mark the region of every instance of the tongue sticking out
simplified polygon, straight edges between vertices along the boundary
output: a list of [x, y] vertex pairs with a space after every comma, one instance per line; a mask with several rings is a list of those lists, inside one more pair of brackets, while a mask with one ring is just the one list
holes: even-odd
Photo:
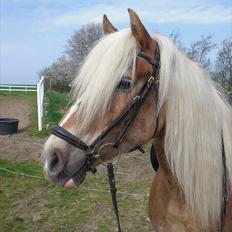
[[64, 187], [68, 188], [72, 188], [76, 186], [75, 185], [73, 180], [71, 177], [71, 179], [67, 181], [64, 185]]

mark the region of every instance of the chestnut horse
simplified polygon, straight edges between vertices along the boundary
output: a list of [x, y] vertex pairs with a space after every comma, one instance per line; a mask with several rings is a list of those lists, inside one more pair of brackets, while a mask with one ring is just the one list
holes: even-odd
[[[159, 69], [155, 78], [159, 80], [158, 88], [152, 87], [117, 149], [122, 153], [128, 152], [131, 148], [140, 146], [153, 138], [159, 164], [159, 168], [154, 178], [150, 193], [149, 204], [149, 216], [155, 231], [178, 232], [221, 231], [222, 229], [227, 232], [232, 231], [232, 197], [231, 193], [232, 169], [232, 109], [215, 88], [206, 70], [200, 65], [190, 60], [176, 48], [169, 39], [159, 34], [152, 36], [148, 33], [135, 12], [129, 8], [131, 27], [120, 31], [115, 28], [104, 15], [103, 26], [106, 36], [99, 41], [86, 58], [74, 83], [73, 92], [76, 101], [63, 118], [59, 125], [71, 134], [81, 139], [86, 144], [91, 144], [105, 129], [109, 127], [139, 93], [147, 81], [154, 74], [154, 65], [146, 59], [154, 60], [159, 55]], [[56, 183], [67, 187], [80, 185], [85, 178], [87, 169], [82, 168], [86, 161], [86, 153], [84, 149], [76, 148], [66, 141], [52, 134], [46, 142], [43, 152], [45, 173], [50, 180]], [[113, 142], [127, 122], [124, 120], [113, 127], [107, 135], [95, 144], [99, 152], [101, 147]], [[95, 167], [100, 164], [99, 159], [107, 162], [117, 155], [116, 149], [112, 146], [103, 154], [93, 157], [92, 164]], [[227, 209], [225, 217], [221, 219], [221, 210], [226, 202]], [[223, 201], [223, 195], [227, 189], [228, 201]], [[227, 183], [223, 185], [223, 178], [227, 175]], [[147, 59], [140, 57], [141, 52]]]

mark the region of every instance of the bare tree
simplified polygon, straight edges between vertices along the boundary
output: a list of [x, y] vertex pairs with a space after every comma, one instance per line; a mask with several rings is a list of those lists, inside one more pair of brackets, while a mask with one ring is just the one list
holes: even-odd
[[179, 31], [175, 30], [173, 30], [169, 35], [169, 36], [173, 41], [179, 50], [180, 50], [184, 53], [192, 60], [203, 65], [205, 68], [209, 69], [210, 67], [211, 62], [209, 57], [208, 56], [211, 51], [215, 48], [216, 48], [216, 44], [212, 41], [213, 36], [211, 35], [205, 36], [201, 36], [201, 39], [198, 40], [191, 43], [189, 47], [187, 47], [183, 45]]
[[65, 56], [63, 56], [59, 58], [51, 65], [52, 66], [46, 67], [40, 72], [40, 75], [42, 75], [46, 77], [45, 82], [45, 88], [51, 90], [51, 89], [62, 90], [69, 90], [70, 81], [71, 81], [74, 74], [73, 71], [74, 73], [75, 68], [74, 68], [72, 63], [68, 60], [67, 60]]
[[103, 35], [103, 30], [101, 24], [88, 24], [82, 26], [80, 30], [76, 31], [67, 42], [66, 48], [64, 52], [64, 55], [57, 59], [52, 65], [41, 70], [40, 75], [46, 76], [46, 88], [49, 89], [64, 90], [68, 90], [72, 81], [75, 77], [82, 62], [89, 51], [94, 45], [96, 41], [100, 39]]
[[210, 67], [211, 62], [209, 57], [208, 56], [209, 53], [215, 48], [216, 48], [216, 44], [212, 41], [213, 36], [211, 35], [207, 35], [209, 36], [201, 36], [201, 39], [197, 41], [195, 41], [190, 44], [190, 48], [187, 48], [186, 53], [187, 56], [192, 60], [201, 64], [206, 68], [209, 69]]
[[216, 70], [214, 74], [214, 79], [220, 83], [223, 88], [227, 91], [232, 91], [232, 37], [228, 37], [223, 41], [221, 46], [217, 54], [216, 63]]
[[89, 51], [99, 39], [103, 36], [103, 32], [102, 25], [100, 24], [95, 24], [91, 24], [83, 25], [80, 30], [75, 32], [68, 41], [65, 52], [68, 56], [71, 62], [77, 67], [80, 65], [88, 53]]

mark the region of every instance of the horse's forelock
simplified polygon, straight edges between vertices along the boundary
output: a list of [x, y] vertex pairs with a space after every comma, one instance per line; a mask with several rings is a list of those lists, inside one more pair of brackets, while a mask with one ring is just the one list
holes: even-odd
[[112, 95], [116, 87], [129, 67], [133, 64], [133, 77], [134, 79], [135, 62], [137, 51], [137, 44], [135, 39], [132, 34], [130, 29], [127, 29], [107, 35], [103, 39], [99, 41], [86, 58], [85, 62], [81, 68], [79, 73], [74, 82], [73, 89], [74, 96], [77, 100], [81, 98], [81, 102], [79, 104], [78, 111], [82, 116], [82, 128], [85, 128], [92, 123], [94, 119], [101, 117], [105, 114], [109, 106]]

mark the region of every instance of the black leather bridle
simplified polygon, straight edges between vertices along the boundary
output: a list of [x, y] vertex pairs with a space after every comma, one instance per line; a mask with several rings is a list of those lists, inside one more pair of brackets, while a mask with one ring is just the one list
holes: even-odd
[[[114, 149], [118, 149], [119, 146], [122, 142], [124, 137], [128, 130], [131, 126], [136, 118], [140, 109], [147, 97], [151, 89], [154, 88], [156, 96], [157, 98], [158, 94], [159, 84], [158, 80], [159, 62], [159, 57], [160, 55], [158, 46], [157, 46], [155, 58], [152, 58], [140, 52], [137, 56], [151, 64], [153, 66], [153, 70], [150, 76], [144, 84], [137, 95], [133, 98], [118, 117], [93, 141], [91, 145], [88, 145], [80, 139], [58, 125], [53, 126], [51, 130], [52, 134], [64, 140], [73, 146], [78, 148], [86, 153], [86, 161], [84, 164], [75, 174], [81, 170], [85, 169], [86, 171], [90, 171], [95, 174], [96, 169], [93, 163], [94, 156], [99, 155], [104, 152], [105, 149], [111, 147]], [[112, 143], [103, 144], [98, 149], [98, 143], [104, 139], [115, 127], [122, 123], [124, 121], [124, 125]], [[140, 147], [136, 147], [129, 149], [131, 151], [136, 149]], [[159, 126], [156, 124], [155, 134]]]

